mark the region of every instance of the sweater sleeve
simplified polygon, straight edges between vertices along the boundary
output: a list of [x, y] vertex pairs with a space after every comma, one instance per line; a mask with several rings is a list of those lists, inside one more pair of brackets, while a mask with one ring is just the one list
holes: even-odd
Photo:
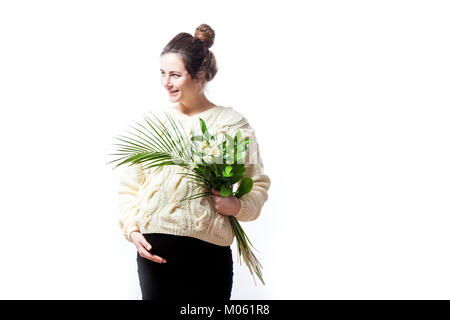
[[271, 180], [268, 175], [264, 172], [264, 167], [255, 132], [248, 122], [244, 120], [244, 124], [237, 129], [233, 134], [234, 135], [239, 129], [242, 134], [242, 138], [248, 137], [251, 140], [248, 146], [246, 157], [246, 171], [243, 177], [248, 177], [252, 178], [254, 184], [250, 192], [240, 198], [241, 205], [240, 211], [235, 216], [237, 220], [245, 222], [254, 220], [258, 218], [264, 204], [268, 199], [268, 191], [271, 184]]
[[136, 219], [139, 209], [138, 193], [141, 185], [145, 177], [142, 164], [137, 164], [131, 165], [125, 164], [119, 167], [120, 171], [119, 178], [119, 210], [120, 208], [119, 224], [123, 232], [124, 237], [131, 242], [130, 235], [132, 231], [139, 231], [138, 223]]

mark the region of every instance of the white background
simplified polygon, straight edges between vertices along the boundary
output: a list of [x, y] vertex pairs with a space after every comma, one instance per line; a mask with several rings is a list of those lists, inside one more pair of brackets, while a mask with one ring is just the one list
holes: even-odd
[[1, 216], [0, 299], [140, 299], [134, 246], [123, 238], [118, 222], [117, 172], [108, 164], [113, 137], [127, 129], [129, 124], [153, 107], [168, 103], [168, 97], [160, 84], [159, 55], [166, 43], [179, 32], [193, 33], [198, 24], [207, 23], [217, 32], [213, 50], [220, 70], [208, 86], [207, 97], [216, 104], [231, 106], [245, 115], [256, 131], [267, 174], [273, 179], [268, 200], [259, 219], [242, 225], [259, 251], [266, 286], [256, 286], [245, 265], [238, 265], [235, 242], [232, 246], [235, 261], [232, 299], [450, 299], [449, 213], [450, 165], [450, 91], [450, 9], [447, 1], [169, 1], [4, 1], [0, 2]]

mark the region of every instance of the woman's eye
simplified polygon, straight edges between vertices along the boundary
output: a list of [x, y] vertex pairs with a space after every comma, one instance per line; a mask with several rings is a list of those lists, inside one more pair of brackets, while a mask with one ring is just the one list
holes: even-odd
[[[171, 75], [174, 76], [178, 78], [180, 76], [176, 74]], [[165, 73], [161, 73], [161, 76], [165, 76]]]

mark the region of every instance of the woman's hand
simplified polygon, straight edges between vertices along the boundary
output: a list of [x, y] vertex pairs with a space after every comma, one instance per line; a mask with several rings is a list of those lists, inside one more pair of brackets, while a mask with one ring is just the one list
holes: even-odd
[[156, 255], [149, 253], [152, 247], [146, 240], [144, 236], [140, 232], [136, 231], [133, 231], [130, 236], [130, 238], [135, 245], [140, 256], [142, 257], [158, 263], [165, 263], [168, 261]]
[[212, 203], [215, 210], [224, 215], [230, 216], [228, 215], [230, 215], [234, 216], [238, 214], [240, 210], [241, 206], [240, 200], [234, 196], [231, 195], [227, 197], [223, 197], [220, 195], [220, 191], [213, 189], [212, 188], [213, 195], [211, 195], [212, 199]]

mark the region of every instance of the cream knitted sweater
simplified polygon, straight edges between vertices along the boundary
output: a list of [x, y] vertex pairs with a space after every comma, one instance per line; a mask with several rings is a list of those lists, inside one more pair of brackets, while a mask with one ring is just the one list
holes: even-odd
[[[210, 196], [184, 201], [178, 207], [177, 200], [189, 195], [203, 192], [177, 172], [186, 172], [184, 168], [173, 165], [157, 168], [143, 169], [142, 164], [128, 166], [124, 165], [119, 167], [119, 202], [120, 214], [119, 223], [127, 240], [131, 241], [130, 236], [131, 232], [136, 231], [143, 233], [162, 233], [194, 237], [221, 246], [228, 246], [233, 243], [234, 235], [228, 216], [223, 215], [214, 210]], [[189, 116], [171, 106], [150, 111], [167, 125], [165, 113], [180, 121], [187, 134], [201, 134], [199, 117], [204, 120], [210, 133], [219, 132], [226, 132], [233, 136], [241, 129], [243, 139], [248, 136], [251, 140], [247, 152], [245, 176], [253, 178], [254, 184], [252, 190], [240, 198], [241, 204], [241, 209], [235, 217], [240, 221], [251, 221], [257, 219], [268, 196], [271, 180], [264, 172], [262, 159], [254, 130], [243, 115], [230, 107], [216, 106], [193, 116]]]

